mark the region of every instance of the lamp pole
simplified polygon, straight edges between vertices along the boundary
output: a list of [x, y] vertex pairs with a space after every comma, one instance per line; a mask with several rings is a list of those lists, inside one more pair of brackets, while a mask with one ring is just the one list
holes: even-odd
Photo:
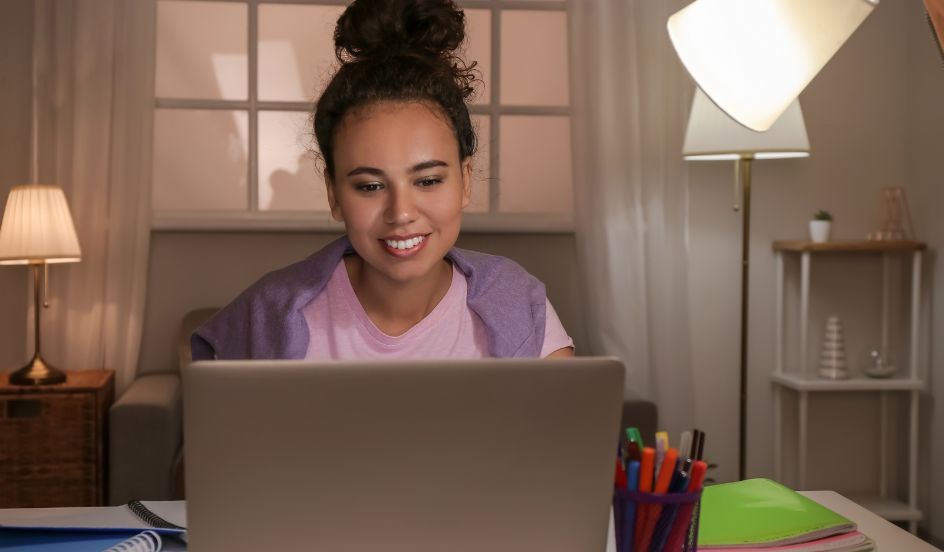
[[32, 262], [30, 266], [32, 270], [33, 278], [34, 310], [34, 354], [32, 359], [29, 363], [10, 375], [10, 383], [14, 385], [46, 385], [62, 383], [67, 379], [65, 373], [53, 367], [43, 360], [41, 356], [41, 342], [40, 321], [42, 305], [40, 300], [41, 288], [41, 271], [43, 264]]
[[743, 481], [746, 477], [747, 404], [748, 356], [748, 319], [749, 295], [750, 239], [751, 172], [753, 159], [753, 154], [742, 154], [737, 161], [736, 174], [742, 188], [742, 200], [741, 204], [742, 216], [741, 288], [740, 350], [739, 371], [739, 449], [738, 478]]

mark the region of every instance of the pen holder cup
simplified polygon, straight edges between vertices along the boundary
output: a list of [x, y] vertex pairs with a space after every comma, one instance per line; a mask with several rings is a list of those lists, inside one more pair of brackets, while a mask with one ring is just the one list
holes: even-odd
[[697, 550], [697, 535], [699, 510], [701, 491], [685, 493], [658, 494], [616, 489], [614, 493], [613, 506], [615, 537], [618, 552], [693, 552]]

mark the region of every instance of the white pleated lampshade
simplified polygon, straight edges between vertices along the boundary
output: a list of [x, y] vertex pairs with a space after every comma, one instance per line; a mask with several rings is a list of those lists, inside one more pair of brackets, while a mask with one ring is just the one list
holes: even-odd
[[683, 151], [686, 160], [733, 160], [745, 155], [750, 155], [757, 159], [765, 159], [799, 157], [807, 157], [810, 153], [810, 146], [801, 108], [798, 100], [794, 100], [777, 120], [764, 132], [753, 131], [739, 124], [714, 104], [700, 89], [696, 89], [688, 122]]
[[31, 184], [13, 187], [8, 197], [0, 229], [0, 264], [31, 264], [77, 262], [81, 260], [81, 251], [74, 225], [66, 199], [62, 189], [56, 186]]
[[756, 131], [765, 131], [771, 126], [878, 4], [878, 0], [696, 0], [670, 17], [667, 25], [671, 41], [683, 64], [701, 89], [723, 110], [736, 121]]

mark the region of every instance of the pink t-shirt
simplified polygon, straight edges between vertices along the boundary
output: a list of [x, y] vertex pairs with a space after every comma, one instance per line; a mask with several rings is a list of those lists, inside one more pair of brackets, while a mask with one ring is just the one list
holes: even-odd
[[[310, 340], [305, 359], [343, 359], [347, 360], [437, 358], [489, 358], [487, 336], [483, 322], [467, 305], [467, 282], [465, 276], [454, 266], [451, 284], [444, 297], [427, 316], [400, 336], [390, 336], [379, 330], [370, 319], [355, 294], [342, 259], [337, 266], [322, 292], [302, 310], [310, 331]], [[556, 313], [548, 300], [546, 311], [545, 336], [541, 354], [541, 358], [563, 347], [573, 347], [573, 342], [564, 329]]]

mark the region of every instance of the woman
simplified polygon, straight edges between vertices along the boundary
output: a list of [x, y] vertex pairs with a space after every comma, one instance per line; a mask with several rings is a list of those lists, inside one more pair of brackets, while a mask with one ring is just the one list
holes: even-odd
[[283, 358], [288, 359], [457, 358], [573, 356], [573, 344], [548, 301], [542, 284], [509, 259], [454, 248], [463, 209], [470, 202], [471, 160], [477, 143], [465, 101], [473, 94], [474, 73], [454, 53], [464, 40], [464, 15], [451, 0], [355, 0], [339, 18], [335, 32], [336, 53], [341, 65], [319, 100], [314, 117], [315, 134], [325, 167], [325, 178], [332, 217], [345, 223], [346, 235], [301, 262], [266, 275], [196, 331], [192, 339], [193, 359]]

